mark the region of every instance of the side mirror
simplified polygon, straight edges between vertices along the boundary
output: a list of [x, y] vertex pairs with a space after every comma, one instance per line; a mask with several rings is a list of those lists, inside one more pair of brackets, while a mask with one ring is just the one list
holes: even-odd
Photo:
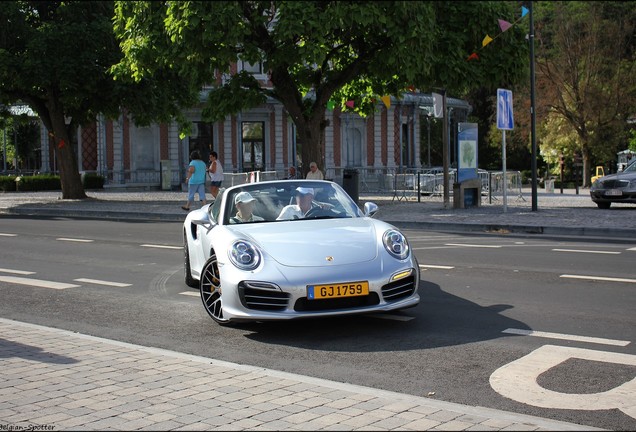
[[364, 216], [368, 217], [372, 217], [376, 214], [379, 209], [377, 205], [375, 203], [371, 202], [366, 202], [364, 205]]

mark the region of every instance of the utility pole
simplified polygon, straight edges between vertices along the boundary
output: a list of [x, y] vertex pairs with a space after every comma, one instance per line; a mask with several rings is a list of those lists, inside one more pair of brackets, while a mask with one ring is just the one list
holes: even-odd
[[529, 28], [530, 58], [531, 100], [531, 152], [532, 188], [532, 211], [537, 211], [537, 156], [536, 133], [535, 91], [535, 67], [534, 44], [534, 31], [533, 8], [533, 1], [529, 1]]
[[447, 107], [447, 94], [446, 89], [442, 90], [443, 102], [443, 132], [444, 136], [443, 151], [443, 176], [444, 186], [443, 188], [444, 194], [443, 198], [444, 202], [444, 209], [448, 209], [450, 207], [449, 202], [449, 176], [449, 131]]

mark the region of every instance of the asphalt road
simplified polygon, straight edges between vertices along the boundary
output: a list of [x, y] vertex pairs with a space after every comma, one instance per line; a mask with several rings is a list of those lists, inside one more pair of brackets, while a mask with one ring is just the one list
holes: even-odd
[[[544, 368], [536, 381], [546, 388], [563, 395], [589, 394], [607, 391], [636, 378], [636, 365], [617, 362], [616, 357], [636, 358], [634, 275], [633, 267], [636, 243], [565, 241], [542, 236], [516, 237], [505, 235], [454, 234], [412, 230], [405, 231], [422, 267], [421, 305], [398, 314], [282, 323], [248, 324], [233, 328], [218, 327], [206, 314], [195, 291], [183, 284], [180, 224], [173, 222], [123, 222], [90, 220], [19, 218], [0, 218], [1, 267], [0, 272], [0, 316], [148, 346], [406, 393], [475, 406], [483, 406], [615, 430], [636, 430], [636, 418], [614, 407], [600, 410], [580, 404], [573, 408], [535, 406], [508, 385], [514, 372], [504, 368], [534, 355], [547, 359], [546, 349], [568, 348], [590, 358], [573, 358]], [[635, 405], [633, 391], [627, 398]]]

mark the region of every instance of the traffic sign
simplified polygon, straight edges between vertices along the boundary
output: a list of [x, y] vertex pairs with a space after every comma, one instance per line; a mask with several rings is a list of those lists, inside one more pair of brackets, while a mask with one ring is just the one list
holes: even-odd
[[497, 128], [501, 130], [512, 130], [514, 125], [513, 114], [512, 92], [513, 91], [499, 88], [497, 91]]

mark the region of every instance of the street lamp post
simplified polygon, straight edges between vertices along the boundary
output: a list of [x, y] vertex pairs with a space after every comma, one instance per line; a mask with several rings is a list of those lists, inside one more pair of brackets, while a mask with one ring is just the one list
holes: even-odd
[[7, 154], [6, 145], [6, 125], [3, 131], [4, 132], [3, 147], [3, 172], [6, 173], [7, 169], [6, 158]]

